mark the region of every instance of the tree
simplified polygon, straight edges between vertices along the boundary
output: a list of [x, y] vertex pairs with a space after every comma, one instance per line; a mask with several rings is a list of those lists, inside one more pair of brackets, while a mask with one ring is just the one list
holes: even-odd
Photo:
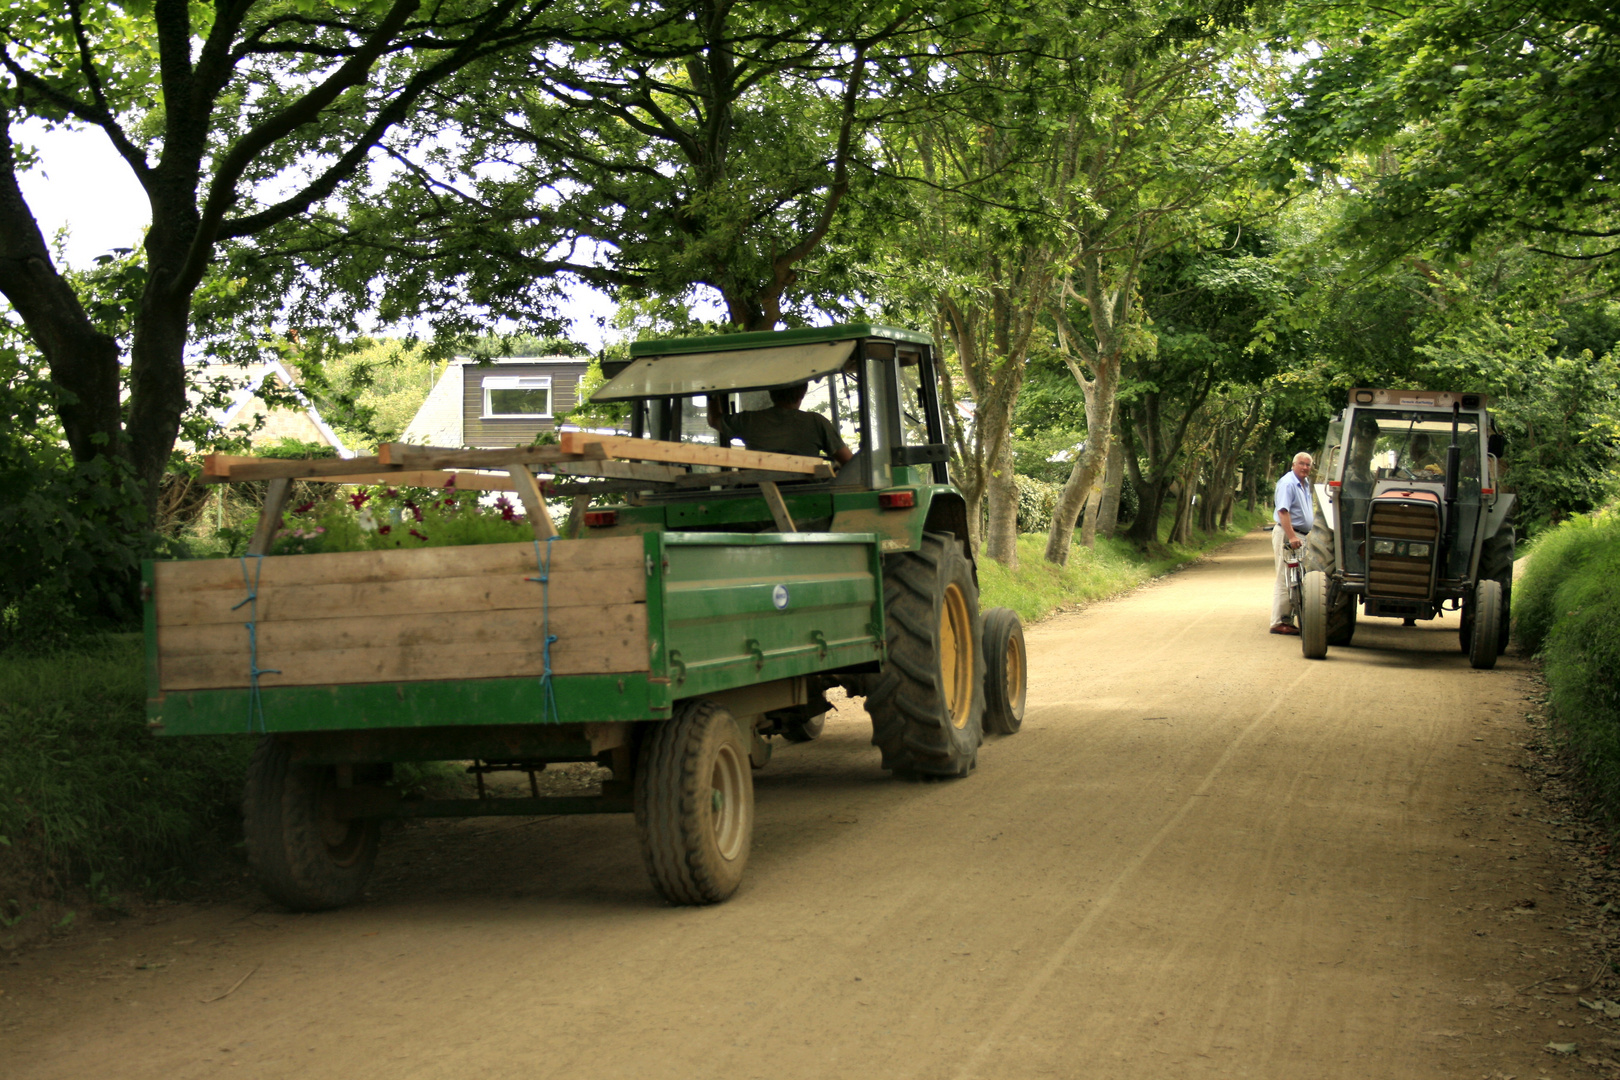
[[939, 24], [987, 17], [978, 3], [848, 5], [825, 0], [741, 4], [731, 0], [676, 0], [627, 6], [616, 14], [611, 40], [493, 58], [431, 94], [430, 114], [439, 129], [456, 134], [426, 152], [398, 150], [400, 169], [383, 198], [351, 207], [347, 217], [310, 223], [300, 243], [313, 259], [329, 245], [366, 249], [361, 271], [328, 283], [365, 299], [371, 280], [385, 280], [384, 310], [451, 312], [468, 304], [516, 314], [534, 305], [538, 284], [568, 275], [625, 302], [688, 300], [697, 288], [713, 289], [735, 329], [761, 330], [848, 302], [877, 230], [839, 227], [851, 211], [883, 217], [884, 184], [870, 167], [879, 146], [878, 128], [904, 98], [900, 86], [921, 84]]
[[[1620, 118], [1620, 18], [1612, 4], [1591, 0], [1411, 0], [1393, 4], [1348, 4], [1304, 2], [1291, 9], [1296, 46], [1311, 56], [1271, 112], [1278, 156], [1272, 171], [1277, 181], [1342, 177], [1363, 193], [1351, 222], [1356, 237], [1380, 261], [1411, 251], [1464, 254], [1483, 236], [1502, 228], [1526, 237], [1548, 254], [1577, 261], [1611, 261], [1620, 251], [1620, 224], [1614, 216], [1620, 150], [1613, 136]], [[1357, 168], [1357, 157], [1372, 154], [1379, 167]]]
[[[390, 131], [408, 119], [429, 90], [469, 65], [502, 51], [554, 41], [560, 31], [540, 21], [549, 3], [520, 0], [457, 0], [424, 8], [419, 0], [288, 5], [270, 0], [221, 0], [210, 8], [184, 0], [131, 4], [107, 0], [15, 0], [0, 36], [0, 61], [10, 81], [0, 89], [0, 293], [13, 305], [49, 370], [66, 439], [77, 462], [108, 454], [130, 461], [151, 512], [185, 407], [184, 359], [199, 291], [222, 245], [254, 237], [367, 180], [371, 159]], [[145, 191], [153, 219], [143, 245], [143, 280], [131, 317], [127, 401], [121, 401], [120, 343], [100, 329], [47, 247], [16, 180], [36, 159], [11, 136], [21, 117], [100, 128]]]

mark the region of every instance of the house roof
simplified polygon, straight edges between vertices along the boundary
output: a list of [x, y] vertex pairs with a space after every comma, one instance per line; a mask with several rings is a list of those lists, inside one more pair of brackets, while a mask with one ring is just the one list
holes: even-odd
[[265, 380], [274, 377], [292, 392], [305, 415], [326, 443], [331, 446], [344, 458], [354, 457], [354, 451], [346, 447], [339, 436], [322, 418], [312, 402], [299, 390], [297, 377], [277, 358], [250, 364], [211, 364], [194, 368], [194, 377], [186, 395], [193, 405], [199, 404], [212, 385], [228, 381], [235, 384], [223, 405], [209, 410], [209, 417], [221, 430], [250, 419], [248, 409], [255, 404], [268, 412], [274, 410], [258, 397]]

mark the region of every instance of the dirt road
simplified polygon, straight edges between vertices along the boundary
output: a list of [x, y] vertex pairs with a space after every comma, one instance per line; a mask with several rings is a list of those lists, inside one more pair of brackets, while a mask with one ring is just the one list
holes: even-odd
[[1260, 532], [1151, 587], [1030, 630], [1030, 707], [1022, 734], [988, 743], [970, 780], [922, 786], [893, 782], [880, 772], [864, 714], [846, 703], [818, 743], [784, 748], [756, 779], [759, 823], [748, 880], [732, 902], [706, 910], [663, 907], [646, 884], [627, 817], [455, 822], [408, 830], [387, 844], [368, 901], [338, 913], [295, 917], [258, 901], [163, 910], [0, 961], [0, 1076], [8, 1078], [379, 1077], [876, 1078], [1171, 1077], [1340, 1078], [1594, 1075], [1543, 1045], [1578, 1040], [1587, 1056], [1612, 1054], [1573, 997], [1519, 989], [1575, 965], [1559, 913], [1557, 844], [1517, 769], [1526, 737], [1523, 662], [1509, 655], [1494, 672], [1472, 672], [1456, 646], [1455, 617], [1413, 630], [1375, 619], [1325, 662], [1303, 662], [1296, 639], [1266, 635], [1270, 542]]

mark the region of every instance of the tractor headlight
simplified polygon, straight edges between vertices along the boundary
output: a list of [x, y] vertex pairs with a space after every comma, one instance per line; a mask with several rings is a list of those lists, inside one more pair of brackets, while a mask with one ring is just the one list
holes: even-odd
[[1375, 539], [1373, 542], [1373, 548], [1374, 554], [1381, 555], [1390, 555], [1395, 553], [1395, 542], [1391, 540], [1385, 540]]
[[1413, 543], [1409, 545], [1408, 554], [1412, 557], [1416, 557], [1425, 558], [1429, 556], [1431, 549], [1431, 545], [1427, 543]]

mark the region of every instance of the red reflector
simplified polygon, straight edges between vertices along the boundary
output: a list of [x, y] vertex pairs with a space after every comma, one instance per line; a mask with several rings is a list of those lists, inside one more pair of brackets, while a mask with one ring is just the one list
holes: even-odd
[[881, 492], [879, 498], [880, 506], [886, 509], [911, 508], [915, 506], [915, 492], [908, 490]]
[[1326, 486], [1333, 488], [1338, 488], [1342, 486], [1342, 481], [1328, 481]]
[[595, 510], [586, 512], [584, 522], [587, 527], [608, 527], [616, 524], [618, 514], [618, 510]]
[[1482, 495], [1494, 495], [1494, 488], [1482, 488]]

